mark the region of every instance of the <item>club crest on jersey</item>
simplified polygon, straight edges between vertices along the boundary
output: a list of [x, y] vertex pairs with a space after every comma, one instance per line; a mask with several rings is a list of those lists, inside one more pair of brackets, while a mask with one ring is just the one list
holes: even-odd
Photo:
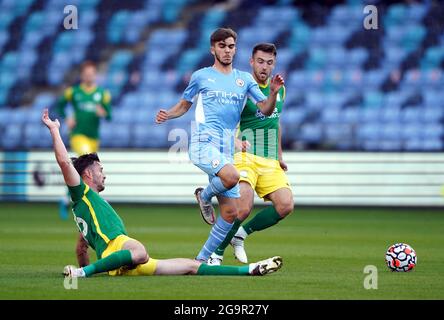
[[212, 167], [214, 168], [217, 168], [220, 163], [221, 162], [217, 159], [213, 159], [211, 165], [212, 163]]
[[101, 94], [101, 93], [98, 92], [93, 95], [93, 99], [96, 101], [100, 101], [102, 97]]
[[238, 78], [237, 80], [236, 78], [236, 85], [240, 86], [238, 87], [243, 87], [244, 85], [244, 81], [242, 79]]
[[241, 170], [239, 173], [241, 177], [246, 178], [247, 178], [248, 174], [246, 170]]

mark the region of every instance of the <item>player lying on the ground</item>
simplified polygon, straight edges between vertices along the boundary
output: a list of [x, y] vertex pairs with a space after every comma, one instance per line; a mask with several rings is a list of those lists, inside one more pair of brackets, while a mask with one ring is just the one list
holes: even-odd
[[[96, 273], [107, 272], [111, 275], [179, 275], [193, 274], [204, 275], [262, 275], [276, 271], [282, 266], [282, 257], [275, 257], [245, 266], [210, 266], [191, 259], [179, 258], [174, 259], [158, 260], [149, 257], [145, 247], [139, 241], [128, 237], [122, 220], [106, 200], [101, 198], [98, 193], [104, 190], [105, 176], [103, 168], [96, 153], [87, 154], [71, 160], [59, 132], [60, 124], [58, 120], [53, 121], [49, 118], [47, 109], [45, 109], [42, 116], [42, 120], [51, 133], [56, 160], [60, 167], [71, 196], [73, 203], [73, 214], [80, 232], [76, 251], [80, 268], [73, 266], [65, 266], [64, 275], [68, 277], [87, 277]], [[90, 265], [87, 251], [88, 246], [96, 251], [98, 260]]]

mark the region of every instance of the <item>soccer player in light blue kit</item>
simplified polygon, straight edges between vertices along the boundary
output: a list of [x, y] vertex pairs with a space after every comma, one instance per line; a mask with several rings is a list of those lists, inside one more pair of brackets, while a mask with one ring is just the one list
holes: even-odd
[[[214, 66], [200, 69], [193, 73], [189, 85], [185, 90], [181, 100], [169, 110], [161, 109], [156, 116], [156, 123], [162, 123], [170, 119], [179, 117], [186, 113], [194, 103], [196, 107], [195, 115], [196, 127], [192, 132], [189, 154], [192, 163], [208, 174], [210, 184], [205, 189], [201, 188], [196, 189], [195, 193], [203, 219], [209, 224], [213, 225], [209, 237], [195, 259], [206, 262], [210, 256], [222, 241], [230, 230], [238, 212], [239, 184], [239, 173], [233, 165], [234, 143], [235, 132], [243, 109], [248, 99], [252, 100], [263, 114], [268, 116], [273, 113], [277, 95], [284, 82], [280, 74], [273, 77], [270, 83], [270, 94], [268, 98], [262, 93], [253, 77], [250, 73], [237, 70], [231, 66], [236, 49], [237, 34], [231, 29], [221, 27], [212, 33], [210, 40], [211, 44], [210, 50], [215, 59]], [[220, 209], [220, 215], [216, 221], [211, 199], [217, 197]]]

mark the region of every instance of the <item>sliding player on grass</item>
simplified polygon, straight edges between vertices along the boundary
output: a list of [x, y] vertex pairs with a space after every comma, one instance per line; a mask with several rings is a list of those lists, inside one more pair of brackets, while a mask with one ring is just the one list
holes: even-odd
[[[64, 267], [64, 276], [69, 277], [87, 277], [97, 273], [107, 272], [111, 275], [184, 275], [188, 274], [209, 275], [262, 275], [276, 271], [281, 267], [283, 260], [279, 257], [275, 257], [245, 266], [210, 266], [191, 259], [180, 258], [163, 260], [158, 260], [150, 258], [144, 246], [138, 241], [127, 236], [126, 230], [122, 220], [107, 201], [101, 198], [99, 194], [105, 187], [105, 174], [97, 154], [93, 153], [86, 154], [71, 160], [59, 132], [60, 124], [58, 120], [53, 121], [49, 118], [47, 109], [45, 109], [42, 116], [42, 120], [51, 133], [56, 160], [62, 172], [65, 182], [68, 187], [73, 203], [72, 207], [75, 221], [80, 232], [76, 250], [79, 268], [69, 265]], [[88, 246], [96, 251], [98, 260], [90, 265], [87, 252]]]

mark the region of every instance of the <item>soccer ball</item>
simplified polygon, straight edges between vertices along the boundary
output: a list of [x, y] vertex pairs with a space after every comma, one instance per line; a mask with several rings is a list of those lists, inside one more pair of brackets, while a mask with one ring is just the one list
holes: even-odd
[[391, 271], [402, 272], [407, 272], [412, 270], [416, 266], [417, 260], [416, 252], [412, 247], [407, 244], [403, 243], [396, 243], [388, 248], [385, 257], [386, 263], [388, 267]]

